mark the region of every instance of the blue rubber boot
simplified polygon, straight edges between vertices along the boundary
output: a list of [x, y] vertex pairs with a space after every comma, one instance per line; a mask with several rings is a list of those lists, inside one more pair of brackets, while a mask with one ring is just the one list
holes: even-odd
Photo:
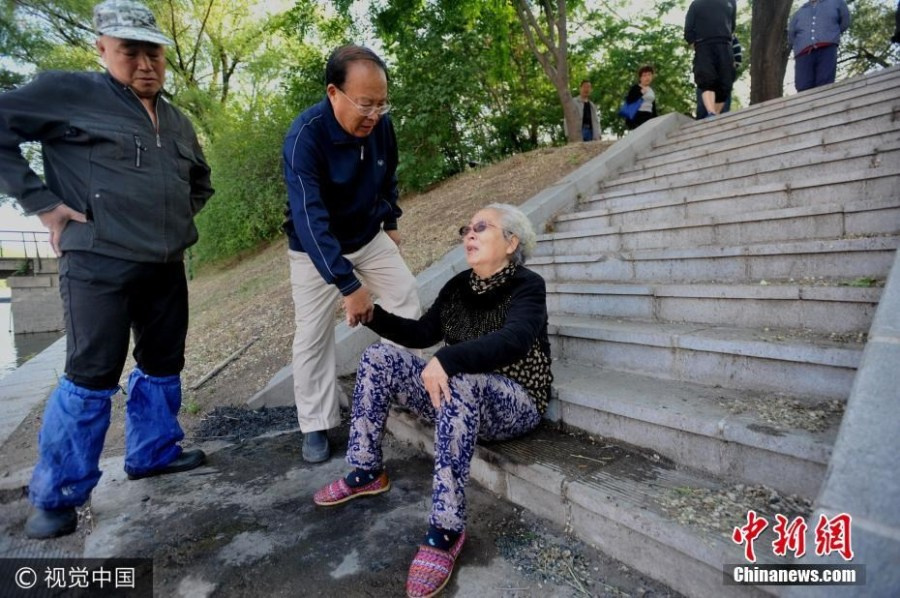
[[128, 379], [128, 398], [126, 404], [126, 447], [125, 470], [130, 478], [137, 479], [156, 474], [181, 456], [182, 450], [177, 443], [184, 438], [184, 434], [177, 420], [177, 415], [181, 405], [181, 381], [178, 375], [161, 377], [149, 376], [136, 367]]
[[47, 403], [39, 436], [39, 458], [29, 485], [29, 498], [33, 505], [39, 509], [50, 511], [67, 510], [84, 504], [100, 478], [99, 461], [106, 432], [110, 424], [111, 398], [119, 389], [93, 390], [79, 387], [63, 376]]

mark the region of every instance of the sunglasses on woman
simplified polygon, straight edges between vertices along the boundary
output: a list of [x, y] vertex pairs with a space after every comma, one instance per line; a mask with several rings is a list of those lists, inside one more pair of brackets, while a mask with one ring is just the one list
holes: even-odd
[[467, 236], [469, 232], [473, 231], [478, 234], [482, 233], [489, 227], [499, 228], [499, 227], [491, 223], [484, 221], [478, 221], [472, 225], [468, 225], [460, 227], [459, 232], [460, 236], [463, 237]]

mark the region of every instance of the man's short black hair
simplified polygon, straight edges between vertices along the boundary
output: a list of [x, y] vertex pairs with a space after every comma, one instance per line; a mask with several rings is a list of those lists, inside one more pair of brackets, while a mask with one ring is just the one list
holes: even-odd
[[328, 59], [326, 66], [326, 85], [332, 84], [341, 89], [345, 83], [349, 64], [356, 61], [365, 60], [373, 63], [377, 66], [387, 75], [387, 69], [386, 65], [382, 59], [370, 49], [353, 44], [348, 44], [337, 48], [332, 52]]

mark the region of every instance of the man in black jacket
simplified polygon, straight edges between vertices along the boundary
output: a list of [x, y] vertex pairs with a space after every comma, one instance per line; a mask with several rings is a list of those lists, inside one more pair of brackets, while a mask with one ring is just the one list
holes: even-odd
[[[31, 538], [50, 538], [74, 532], [78, 521], [75, 508], [85, 502], [100, 478], [99, 459], [110, 418], [112, 396], [117, 392], [129, 345], [129, 332], [134, 331], [136, 366], [127, 383], [125, 469], [130, 479], [188, 470], [206, 461], [202, 450], [185, 451], [177, 444], [184, 436], [176, 418], [181, 404], [181, 374], [188, 320], [187, 288], [182, 252], [198, 238], [193, 218], [212, 194], [209, 170], [189, 119], [160, 97], [165, 77], [164, 45], [173, 43], [158, 30], [151, 11], [135, 0], [108, 0], [93, 8], [98, 50], [108, 73], [45, 72], [23, 87], [0, 96], [0, 190], [16, 198], [27, 213], [37, 215], [50, 232], [50, 244], [60, 258], [60, 285], [67, 336], [66, 372], [46, 404], [39, 440], [39, 459], [29, 486], [29, 497], [35, 508], [24, 529]], [[31, 169], [19, 146], [28, 140], [41, 142], [46, 183]]]
[[731, 92], [735, 76], [735, 69], [732, 48], [732, 38], [736, 25], [736, 5], [734, 0], [694, 0], [689, 7], [685, 21], [684, 38], [695, 50], [693, 68], [696, 86], [701, 90], [701, 97], [709, 115], [714, 116], [721, 112], [727, 99]]

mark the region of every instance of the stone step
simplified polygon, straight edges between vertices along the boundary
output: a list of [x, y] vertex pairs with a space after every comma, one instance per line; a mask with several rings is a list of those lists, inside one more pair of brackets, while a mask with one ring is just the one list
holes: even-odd
[[678, 249], [651, 249], [608, 253], [594, 252], [585, 254], [534, 258], [527, 263], [529, 267], [543, 276], [547, 282], [601, 282], [646, 283], [656, 282], [673, 283], [718, 282], [759, 284], [762, 280], [819, 279], [832, 280], [885, 279], [890, 269], [900, 237], [892, 235], [848, 239], [803, 241], [717, 247], [713, 246]]
[[761, 392], [791, 393], [800, 396], [815, 396], [827, 399], [846, 400], [865, 344], [854, 337], [836, 339], [827, 334], [804, 330], [757, 329], [687, 323], [660, 322], [551, 314], [549, 329], [554, 358], [588, 365], [592, 364], [619, 371], [650, 375], [664, 379]]
[[[667, 322], [738, 326], [743, 328], [808, 329], [835, 335], [855, 335], [868, 331], [882, 292], [880, 287], [816, 286], [814, 280], [803, 283], [787, 282], [764, 285], [716, 284], [651, 284], [547, 283], [547, 305], [551, 314], [614, 318], [631, 318]], [[869, 281], [845, 281], [845, 284], [869, 284]]]
[[[621, 183], [615, 180], [603, 186], [597, 196], [593, 196], [592, 200], [639, 196], [644, 201], [664, 199], [682, 190], [688, 195], [726, 189], [736, 195], [748, 188], [769, 183], [784, 183], [793, 179], [806, 179], [825, 178], [836, 173], [851, 172], [869, 169], [871, 177], [900, 174], [900, 141], [897, 134], [890, 134], [891, 140], [868, 142], [864, 140], [844, 147], [840, 144], [833, 146], [829, 152], [804, 151], [768, 156], [741, 156], [738, 162], [700, 169], [695, 166], [690, 170], [658, 179]], [[826, 197], [823, 201], [835, 201], [840, 198]]]
[[772, 242], [850, 237], [870, 234], [874, 231], [886, 233], [900, 233], [900, 198], [886, 201], [868, 201], [837, 203], [709, 216], [665, 221], [659, 220], [645, 224], [621, 226], [601, 226], [604, 217], [568, 221], [570, 231], [540, 235], [534, 256], [544, 256], [579, 254], [594, 251], [605, 252], [638, 250], [642, 249], [694, 247], [709, 245], [733, 245]]
[[[616, 182], [638, 181], [693, 169], [700, 165], [706, 168], [727, 163], [733, 164], [760, 156], [771, 156], [798, 152], [825, 153], [835, 150], [835, 144], [859, 143], [864, 140], [874, 144], [874, 138], [893, 135], [896, 140], [896, 131], [900, 126], [891, 123], [892, 113], [890, 104], [878, 103], [863, 107], [848, 114], [841, 115], [843, 119], [827, 126], [806, 120], [789, 122], [775, 129], [764, 128], [754, 133], [741, 131], [741, 135], [733, 136], [715, 142], [694, 147], [678, 147], [672, 151], [654, 150], [617, 175]], [[891, 96], [885, 96], [886, 100], [900, 93], [900, 81], [897, 89], [890, 90]]]
[[740, 391], [662, 379], [556, 359], [553, 364], [554, 384], [558, 399], [551, 417], [594, 436], [600, 436], [650, 449], [669, 459], [732, 481], [764, 484], [782, 491], [812, 498], [818, 495], [843, 411], [843, 403], [836, 401], [815, 403], [806, 398], [786, 394]]
[[[895, 89], [900, 83], [900, 69], [894, 67], [873, 74], [846, 80], [831, 86], [772, 100], [755, 105], [750, 109], [731, 112], [712, 121], [699, 121], [687, 124], [657, 146], [662, 152], [677, 146], [720, 142], [732, 137], [739, 131], [742, 136], [744, 131], [753, 132], [757, 130], [751, 127], [773, 128], [798, 120], [802, 120], [819, 113], [847, 115], [870, 104], [867, 98], [879, 96], [883, 90]], [[888, 100], [898, 97], [896, 93]]]
[[868, 91], [864, 96], [845, 96], [840, 102], [826, 103], [816, 102], [809, 106], [784, 107], [780, 109], [761, 112], [744, 110], [723, 116], [712, 121], [686, 125], [654, 147], [653, 153], [663, 160], [666, 155], [673, 153], [693, 152], [704, 147], [714, 148], [722, 144], [744, 144], [737, 138], [747, 136], [747, 144], [762, 138], [784, 136], [840, 126], [839, 116], [854, 119], [860, 114], [872, 114], [881, 111], [869, 101], [870, 97], [881, 103], [888, 124], [893, 122], [892, 114], [897, 110], [895, 101], [900, 87], [900, 81], [894, 79], [887, 86]]
[[690, 187], [669, 190], [663, 193], [625, 195], [609, 198], [599, 195], [579, 204], [576, 212], [559, 216], [554, 227], [561, 232], [571, 230], [569, 223], [586, 217], [597, 218], [597, 226], [632, 225], [658, 221], [676, 221], [685, 218], [726, 215], [746, 212], [832, 203], [839, 203], [846, 198], [850, 201], [896, 199], [899, 172], [880, 171], [875, 173], [867, 166], [856, 171], [838, 170], [804, 179], [793, 178], [789, 181], [778, 181], [743, 188], [737, 195], [726, 186], [715, 187], [700, 191]]
[[[774, 516], [781, 513], [791, 520], [797, 516], [808, 517], [809, 507], [803, 500], [759, 486], [737, 485], [723, 482], [710, 475], [681, 468], [656, 455], [644, 453], [633, 447], [544, 426], [523, 438], [477, 446], [471, 469], [471, 479], [506, 499], [564, 527], [584, 541], [687, 596], [707, 597], [768, 596], [777, 592], [772, 586], [740, 586], [723, 584], [723, 565], [744, 563], [744, 548], [730, 540], [733, 528], [745, 525], [748, 508], [771, 522], [755, 543], [757, 563], [793, 563], [790, 557], [776, 557], [772, 552]], [[394, 410], [387, 422], [390, 433], [433, 455], [434, 433], [407, 412]]]

